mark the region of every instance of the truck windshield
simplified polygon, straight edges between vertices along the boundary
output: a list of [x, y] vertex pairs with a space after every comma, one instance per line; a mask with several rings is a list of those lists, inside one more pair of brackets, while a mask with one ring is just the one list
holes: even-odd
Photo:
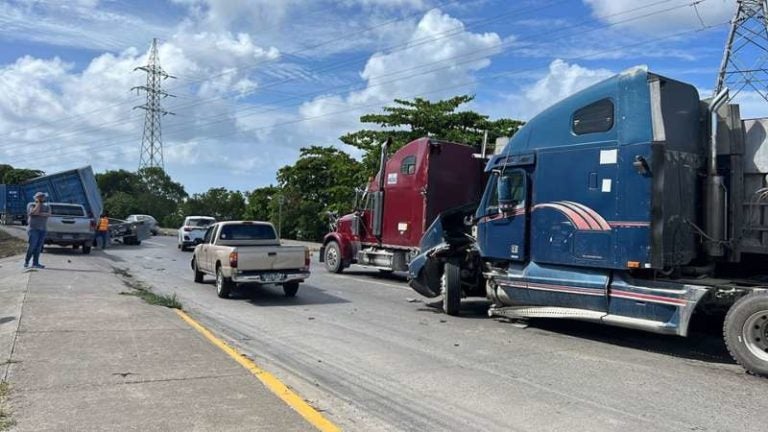
[[250, 224], [248, 225], [227, 225], [223, 226], [219, 237], [223, 240], [276, 240], [276, 235], [274, 230], [270, 225]]

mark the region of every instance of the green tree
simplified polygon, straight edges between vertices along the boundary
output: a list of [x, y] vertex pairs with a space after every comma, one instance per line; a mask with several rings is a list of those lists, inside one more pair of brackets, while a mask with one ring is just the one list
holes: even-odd
[[244, 214], [244, 219], [277, 222], [276, 215], [272, 210], [271, 204], [274, 198], [279, 192], [279, 188], [272, 185], [269, 186], [255, 189], [251, 192], [247, 194], [247, 202]]
[[239, 220], [244, 218], [246, 206], [245, 197], [240, 191], [230, 191], [222, 187], [220, 188], [211, 188], [207, 192], [199, 194], [195, 194], [184, 202], [182, 208], [184, 213], [190, 215], [202, 215], [211, 216], [219, 220]]
[[18, 184], [31, 179], [41, 176], [45, 175], [44, 171], [39, 170], [18, 168], [11, 168], [9, 169], [5, 169], [2, 179], [2, 183], [9, 184]]
[[504, 118], [490, 121], [488, 116], [471, 111], [460, 111], [459, 107], [474, 100], [474, 96], [462, 95], [434, 102], [420, 98], [409, 100], [395, 99], [396, 106], [383, 108], [384, 113], [363, 115], [360, 122], [378, 125], [379, 129], [366, 129], [344, 135], [339, 139], [344, 143], [358, 148], [364, 151], [363, 163], [367, 173], [372, 174], [378, 171], [378, 163], [380, 156], [380, 144], [388, 137], [394, 138], [390, 152], [394, 152], [412, 140], [426, 136], [430, 136], [444, 140], [468, 144], [480, 148], [485, 131], [488, 131], [488, 142], [492, 145], [497, 137], [512, 136], [524, 123], [520, 121]]
[[[348, 154], [338, 149], [331, 147], [314, 146], [301, 149], [299, 158], [293, 165], [285, 166], [278, 171], [277, 178], [280, 192], [273, 193], [269, 205], [272, 217], [277, 209], [282, 215], [282, 237], [305, 240], [320, 240], [327, 230], [327, 211], [343, 212], [350, 209], [354, 200], [356, 188], [362, 186], [365, 180], [365, 174], [362, 165]], [[278, 210], [282, 199], [282, 211]]]
[[96, 174], [96, 180], [103, 197], [107, 199], [118, 193], [122, 193], [132, 195], [142, 194], [145, 190], [142, 184], [140, 176], [136, 173], [123, 170], [113, 170]]
[[4, 178], [6, 173], [14, 169], [13, 166], [6, 164], [0, 164], [0, 183], [4, 183]]
[[136, 173], [123, 170], [107, 171], [96, 175], [96, 179], [103, 196], [105, 209], [112, 217], [123, 218], [130, 214], [149, 214], [153, 216], [164, 226], [178, 226], [181, 222], [181, 215], [179, 209], [187, 194], [182, 185], [174, 181], [159, 167], [141, 169]]

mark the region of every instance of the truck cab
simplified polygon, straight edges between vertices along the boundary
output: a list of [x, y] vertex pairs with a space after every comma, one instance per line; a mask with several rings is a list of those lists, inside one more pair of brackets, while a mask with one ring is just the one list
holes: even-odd
[[333, 230], [325, 236], [319, 258], [330, 272], [340, 272], [354, 263], [388, 271], [406, 271], [411, 258], [416, 255], [420, 241], [426, 229], [439, 214], [448, 209], [470, 203], [477, 203], [482, 193], [484, 160], [473, 157], [475, 150], [471, 146], [424, 137], [410, 142], [387, 158], [388, 143], [383, 146], [379, 173], [369, 181], [360, 208], [338, 219]]
[[490, 315], [516, 319], [545, 318], [577, 319], [685, 337], [694, 312], [725, 315], [724, 335], [734, 358], [750, 372], [768, 375], [768, 281], [765, 264], [768, 251], [768, 166], [764, 120], [741, 120], [737, 105], [727, 103], [727, 92], [703, 102], [693, 86], [635, 67], [560, 101], [531, 120], [512, 139], [503, 153], [492, 157], [484, 170], [489, 177], [471, 229], [473, 244], [459, 246], [439, 218], [422, 239], [421, 252], [408, 268], [412, 288], [429, 297], [443, 296], [443, 309], [450, 314], [459, 314], [461, 297], [477, 294], [476, 280], [484, 287], [483, 293], [491, 302]]

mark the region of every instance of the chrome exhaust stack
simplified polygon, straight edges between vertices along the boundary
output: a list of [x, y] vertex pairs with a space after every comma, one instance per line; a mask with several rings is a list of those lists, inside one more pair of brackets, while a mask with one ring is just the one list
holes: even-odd
[[717, 165], [717, 111], [728, 101], [729, 92], [727, 88], [717, 93], [710, 102], [708, 112], [710, 124], [710, 131], [707, 166], [707, 175], [704, 200], [705, 205], [704, 228], [706, 236], [705, 249], [708, 256], [713, 257], [721, 257], [725, 255], [725, 250], [723, 246], [726, 240], [728, 204], [724, 176], [718, 174]]

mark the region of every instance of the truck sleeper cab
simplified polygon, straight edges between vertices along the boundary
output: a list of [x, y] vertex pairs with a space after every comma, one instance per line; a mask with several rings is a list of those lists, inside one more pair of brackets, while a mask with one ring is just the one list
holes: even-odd
[[387, 158], [388, 142], [383, 147], [380, 169], [375, 179], [371, 180], [366, 190], [364, 207], [339, 218], [333, 230], [324, 237], [320, 258], [328, 271], [339, 273], [352, 264], [364, 265], [386, 271], [406, 271], [413, 256], [417, 254], [420, 240], [425, 230], [439, 214], [447, 209], [479, 201], [484, 183], [482, 160], [473, 157], [475, 150], [471, 146], [424, 137], [409, 143]]
[[[475, 245], [460, 252], [439, 229], [422, 239], [422, 253], [410, 266], [411, 287], [428, 296], [443, 295], [445, 312], [457, 314], [470, 272], [463, 263], [474, 262], [482, 271], [486, 297], [493, 302], [489, 315], [513, 318], [572, 318], [686, 337], [694, 311], [727, 311], [724, 331], [726, 342], [735, 359], [750, 372], [768, 376], [768, 282], [755, 274], [764, 273], [768, 252], [766, 190], [768, 163], [765, 159], [766, 134], [745, 134], [745, 125], [735, 105], [712, 106], [719, 129], [710, 131], [710, 107], [702, 102], [692, 86], [636, 68], [592, 86], [560, 102], [535, 117], [513, 137], [503, 154], [493, 157], [485, 168], [490, 177], [474, 219]], [[717, 196], [727, 189], [728, 199]], [[714, 163], [707, 155], [717, 154]]]

